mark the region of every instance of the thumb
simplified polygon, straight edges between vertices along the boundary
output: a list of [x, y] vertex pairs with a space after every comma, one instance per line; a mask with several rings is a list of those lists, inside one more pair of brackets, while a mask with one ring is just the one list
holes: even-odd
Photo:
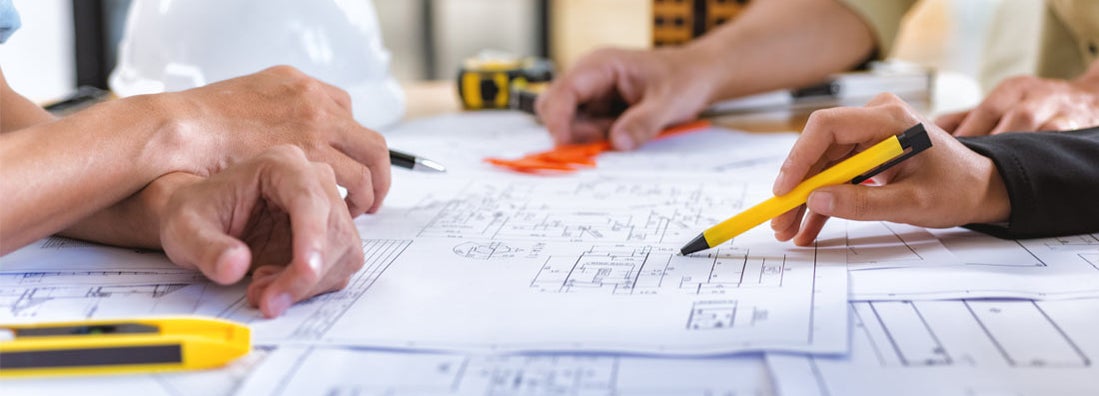
[[807, 205], [813, 212], [822, 215], [843, 218], [853, 220], [880, 220], [900, 222], [904, 222], [913, 216], [914, 206], [908, 204], [910, 193], [906, 188], [896, 185], [874, 186], [852, 185], [840, 185], [820, 188], [811, 193]]
[[199, 221], [194, 221], [187, 223], [168, 227], [162, 235], [162, 247], [170, 260], [182, 266], [198, 269], [209, 279], [220, 284], [232, 284], [242, 279], [250, 268], [251, 252], [244, 243], [226, 234], [214, 225]]
[[636, 149], [656, 136], [664, 127], [667, 123], [665, 119], [669, 107], [660, 101], [646, 96], [642, 101], [628, 108], [610, 128], [610, 140], [615, 149], [624, 151]]

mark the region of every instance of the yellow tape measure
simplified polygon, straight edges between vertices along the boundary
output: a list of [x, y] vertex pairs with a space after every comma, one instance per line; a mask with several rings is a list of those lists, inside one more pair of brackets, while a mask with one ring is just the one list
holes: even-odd
[[468, 110], [518, 108], [518, 92], [530, 90], [532, 86], [550, 81], [553, 76], [553, 65], [548, 59], [532, 57], [516, 58], [505, 54], [484, 53], [466, 60], [459, 71], [458, 80], [458, 92], [464, 108]]
[[250, 329], [244, 325], [223, 320], [193, 317], [167, 317], [117, 320], [98, 320], [6, 325], [0, 323], [0, 377], [55, 375], [84, 375], [151, 372], [217, 368], [248, 353], [251, 348]]

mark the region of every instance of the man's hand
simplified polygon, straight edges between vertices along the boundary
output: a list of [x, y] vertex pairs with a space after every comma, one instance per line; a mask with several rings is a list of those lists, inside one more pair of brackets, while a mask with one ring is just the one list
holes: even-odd
[[712, 80], [701, 74], [699, 58], [686, 54], [683, 48], [648, 50], [603, 49], [585, 56], [568, 72], [554, 81], [538, 99], [536, 106], [538, 114], [557, 144], [581, 143], [609, 139], [617, 150], [632, 150], [656, 136], [665, 127], [694, 119], [711, 100]]
[[1008, 220], [1010, 212], [1010, 202], [1003, 181], [991, 160], [970, 150], [947, 133], [922, 119], [905, 103], [893, 95], [886, 94], [877, 97], [862, 108], [837, 108], [814, 112], [781, 168], [773, 189], [775, 195], [786, 194], [803, 180], [883, 140], [899, 133], [919, 122], [923, 123], [933, 144], [931, 148], [891, 168], [875, 177], [876, 186], [846, 184], [817, 189], [810, 196], [807, 204], [773, 219], [771, 223], [777, 239], [784, 241], [794, 238], [794, 243], [805, 246], [812, 243], [830, 216], [859, 220], [884, 220], [926, 227], [945, 227], [976, 223], [994, 223]]
[[347, 201], [353, 216], [378, 210], [390, 186], [390, 166], [386, 143], [381, 135], [358, 124], [352, 117], [351, 99], [345, 91], [310, 77], [291, 67], [278, 66], [253, 74], [174, 94], [164, 101], [168, 116], [186, 139], [193, 139], [199, 142], [200, 151], [181, 154], [199, 158], [189, 158], [190, 169], [179, 169], [203, 176], [209, 176], [232, 164], [246, 160], [274, 145], [290, 144], [303, 149], [310, 160], [327, 163], [335, 172], [337, 181], [349, 190]]
[[1093, 77], [1085, 76], [1073, 81], [1046, 79], [1029, 76], [1020, 76], [1008, 79], [1000, 84], [974, 109], [944, 115], [935, 120], [937, 125], [956, 136], [972, 136], [991, 135], [1014, 131], [1053, 131], [1070, 130], [1099, 125], [1099, 86]]
[[183, 267], [198, 269], [210, 279], [221, 284], [231, 284], [239, 281], [252, 269], [253, 281], [247, 292], [248, 301], [269, 317], [279, 316], [292, 304], [315, 295], [344, 288], [351, 276], [363, 266], [363, 255], [359, 236], [346, 206], [340, 198], [332, 168], [327, 164], [309, 161], [302, 150], [293, 146], [279, 146], [199, 182], [176, 190], [160, 214], [160, 238], [163, 249], [172, 261]]

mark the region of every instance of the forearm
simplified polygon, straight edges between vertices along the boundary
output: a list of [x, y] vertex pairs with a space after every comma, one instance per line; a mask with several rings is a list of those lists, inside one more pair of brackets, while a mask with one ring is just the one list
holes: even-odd
[[171, 99], [165, 96], [146, 96], [108, 102], [59, 120], [34, 125], [16, 131], [0, 134], [0, 208], [0, 229], [4, 230], [0, 243], [0, 253], [6, 253], [34, 240], [70, 227], [79, 220], [108, 207], [133, 194], [158, 177], [175, 170], [186, 169], [183, 153], [189, 152], [185, 131], [168, 121], [169, 117], [160, 113], [167, 105], [157, 102]]
[[867, 59], [875, 48], [874, 36], [866, 22], [852, 10], [834, 0], [775, 0], [754, 2], [734, 21], [683, 48], [694, 59], [707, 64], [706, 77], [718, 85], [710, 101], [720, 100], [783, 88], [799, 87], [819, 82], [830, 74], [851, 69]]
[[1099, 127], [1083, 130], [1043, 134], [1011, 133], [961, 140], [971, 149], [992, 159], [1004, 181], [1010, 199], [1011, 213], [1006, 225], [972, 225], [971, 228], [1005, 237], [1036, 237], [1094, 232], [1099, 231], [1099, 206], [1094, 204], [1099, 192]]
[[164, 209], [169, 199], [176, 190], [191, 184], [200, 182], [203, 178], [187, 173], [177, 172], [161, 176], [137, 193], [114, 205], [80, 220], [58, 234], [68, 237], [119, 246], [155, 249], [161, 248], [160, 235], [160, 221], [164, 216]]
[[[4, 81], [0, 86], [0, 133], [13, 131], [25, 128], [30, 126], [52, 121], [56, 119], [47, 111], [23, 97], [10, 90]], [[0, 71], [0, 81], [3, 81], [3, 75]]]

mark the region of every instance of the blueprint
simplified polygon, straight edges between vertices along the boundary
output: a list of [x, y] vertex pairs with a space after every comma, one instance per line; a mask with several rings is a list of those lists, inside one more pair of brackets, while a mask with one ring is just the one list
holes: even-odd
[[[359, 219], [360, 234], [366, 239], [385, 237], [411, 241], [384, 273], [324, 332], [308, 342], [378, 347], [486, 351], [580, 351], [704, 355], [770, 349], [837, 352], [846, 348], [846, 271], [841, 237], [813, 248], [799, 248], [775, 242], [766, 228], [743, 236], [732, 243], [688, 257], [679, 256], [678, 249], [701, 230], [753, 199], [745, 183], [712, 183], [704, 178], [683, 176], [657, 185], [640, 178], [585, 176], [536, 179], [496, 175], [491, 181], [455, 177], [394, 187], [388, 207], [374, 217]], [[298, 342], [303, 338], [269, 339], [271, 343]], [[257, 336], [265, 340], [268, 333], [258, 327]]]
[[900, 301], [855, 302], [851, 304], [854, 323], [851, 352], [843, 357], [768, 355], [767, 359], [778, 391], [792, 395], [1091, 395], [1099, 393], [1099, 369], [1094, 362], [1099, 353], [1099, 299], [1048, 301], [1008, 300]]
[[[345, 289], [296, 304], [282, 317], [267, 321], [243, 299], [243, 285], [224, 287], [205, 281], [200, 274], [167, 265], [161, 272], [130, 266], [125, 260], [98, 262], [94, 271], [85, 264], [54, 263], [34, 272], [0, 275], [0, 321], [94, 318], [157, 314], [197, 314], [220, 317], [250, 324], [258, 345], [313, 344], [467, 351], [619, 352], [676, 355], [708, 355], [767, 350], [838, 352], [846, 350], [846, 271], [841, 222], [835, 223], [840, 231], [816, 247], [800, 248], [774, 241], [764, 227], [717, 248], [684, 258], [677, 250], [701, 230], [752, 200], [749, 185], [739, 182], [715, 184], [704, 178], [683, 176], [657, 186], [642, 178], [583, 176], [535, 180], [519, 177], [427, 179], [394, 187], [389, 204], [379, 215], [358, 219], [366, 263]], [[110, 248], [88, 246], [79, 249], [115, 251]]]
[[884, 300], [974, 298], [997, 298], [1055, 299], [1066, 298], [1099, 297], [1099, 262], [1095, 259], [1099, 252], [1099, 235], [1089, 234], [1075, 236], [1021, 240], [1004, 240], [958, 228], [943, 230], [930, 230], [964, 265], [933, 268], [912, 267], [850, 272], [851, 298], [855, 300]]
[[242, 385], [239, 394], [258, 395], [377, 395], [397, 396], [414, 395], [475, 395], [479, 396], [500, 395], [645, 395], [694, 396], [727, 395], [769, 396], [773, 394], [770, 378], [761, 355], [745, 355], [731, 358], [691, 359], [648, 358], [602, 355], [476, 355], [425, 353], [403, 353], [345, 348], [303, 347], [283, 346], [271, 354]]

